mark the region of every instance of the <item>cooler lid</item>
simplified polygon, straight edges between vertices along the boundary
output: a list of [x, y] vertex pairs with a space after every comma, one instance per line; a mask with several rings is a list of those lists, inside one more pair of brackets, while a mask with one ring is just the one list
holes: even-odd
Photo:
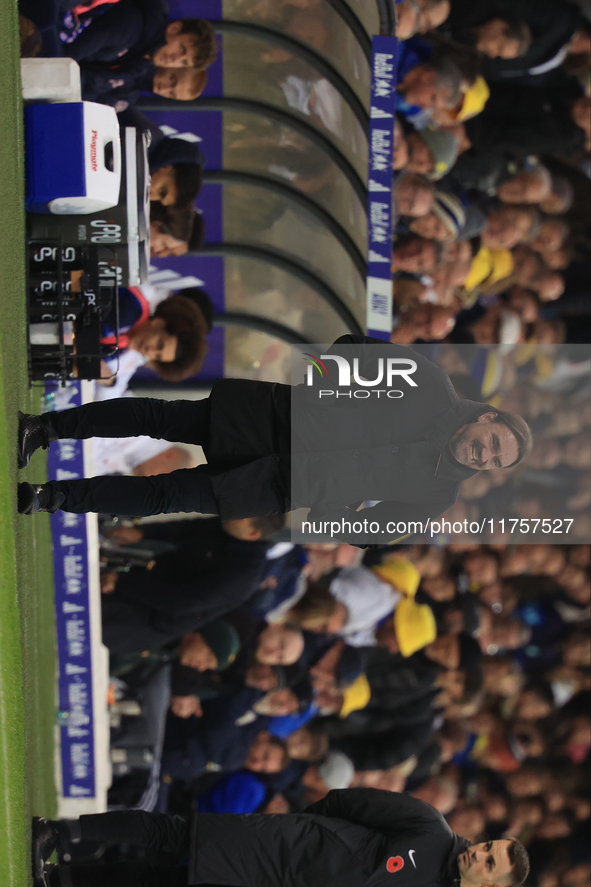
[[138, 178], [137, 169], [136, 132], [135, 128], [131, 127], [126, 127], [124, 131], [124, 144], [125, 166], [126, 188], [126, 205], [128, 229], [127, 234], [128, 243], [139, 241], [139, 225], [137, 179]]
[[150, 210], [150, 182], [151, 178], [149, 169], [148, 150], [150, 142], [150, 132], [145, 130], [138, 130], [137, 150], [138, 198], [138, 215], [140, 236], [140, 240], [145, 240], [149, 242]]

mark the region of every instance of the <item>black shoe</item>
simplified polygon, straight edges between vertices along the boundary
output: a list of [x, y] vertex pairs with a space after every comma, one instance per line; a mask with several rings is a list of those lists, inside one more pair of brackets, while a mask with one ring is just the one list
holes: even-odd
[[57, 828], [54, 823], [46, 819], [39, 817], [34, 817], [32, 825], [32, 863], [33, 877], [35, 880], [35, 887], [38, 887], [37, 881], [41, 884], [48, 883], [44, 879], [45, 864], [47, 860], [58, 847], [60, 839]]
[[17, 498], [18, 514], [29, 514], [41, 512], [54, 513], [59, 509], [65, 500], [65, 494], [55, 490], [48, 484], [35, 485], [24, 482], [18, 484]]
[[31, 457], [38, 448], [48, 449], [50, 443], [58, 439], [49, 422], [45, 417], [29, 414], [24, 414], [19, 411], [18, 455], [18, 469], [25, 468], [29, 463]]

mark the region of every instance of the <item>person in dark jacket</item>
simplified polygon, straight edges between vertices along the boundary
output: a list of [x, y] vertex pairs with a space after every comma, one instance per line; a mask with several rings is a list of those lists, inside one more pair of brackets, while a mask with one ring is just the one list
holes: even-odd
[[[34, 863], [37, 874], [54, 848], [70, 840], [89, 840], [114, 843], [150, 844], [151, 848], [171, 851], [180, 858], [190, 849], [189, 866], [158, 871], [136, 864], [97, 869], [100, 878], [93, 878], [92, 868], [71, 866], [67, 871], [72, 887], [90, 887], [108, 882], [112, 887], [199, 885], [231, 885], [235, 887], [364, 887], [450, 887], [455, 882], [464, 887], [509, 887], [523, 883], [530, 869], [525, 848], [514, 838], [473, 845], [452, 832], [442, 815], [431, 806], [408, 795], [372, 789], [333, 790], [301, 814], [270, 815], [196, 814], [190, 826], [184, 819], [134, 811], [83, 816], [73, 821], [36, 821], [34, 828]], [[60, 866], [50, 874], [50, 887], [62, 885]]]
[[199, 520], [147, 525], [142, 528], [122, 528], [118, 536], [129, 543], [132, 529], [145, 540], [173, 541], [177, 549], [156, 556], [153, 568], [147, 572], [143, 567], [133, 567], [126, 573], [102, 574], [103, 640], [112, 655], [153, 651], [191, 631], [209, 624], [242, 604], [256, 589], [269, 544], [266, 538], [282, 525], [282, 518], [223, 522], [216, 518]]
[[443, 32], [452, 36], [460, 35], [471, 29], [493, 20], [524, 23], [531, 33], [531, 41], [526, 52], [517, 57], [501, 58], [484, 58], [481, 71], [487, 81], [499, 81], [519, 78], [532, 85], [540, 85], [543, 76], [547, 79], [552, 77], [566, 56], [569, 42], [584, 25], [585, 20], [577, 6], [568, 2], [558, 4], [552, 0], [481, 0], [477, 3], [467, 0], [453, 0], [450, 15], [442, 28]]
[[136, 108], [132, 107], [118, 113], [118, 121], [122, 130], [126, 127], [134, 127], [150, 134], [150, 143], [148, 149], [148, 160], [151, 177], [150, 200], [159, 202], [164, 206], [180, 206], [193, 201], [199, 192], [201, 186], [202, 172], [207, 160], [193, 133], [175, 133], [166, 136], [157, 124]]
[[267, 715], [258, 716], [252, 707], [265, 696], [259, 691], [247, 688], [232, 698], [226, 695], [218, 706], [215, 699], [204, 703], [202, 718], [180, 719], [169, 713], [167, 723], [161, 767], [162, 778], [168, 785], [173, 779], [189, 782], [208, 772], [231, 772], [244, 767], [255, 772], [280, 772], [289, 762], [284, 742], [278, 737], [272, 737], [267, 731], [270, 719]]
[[207, 68], [216, 58], [216, 46], [214, 30], [207, 20], [199, 18], [185, 18], [169, 22], [167, 4], [161, 0], [120, 0], [113, 4], [95, 6], [89, 12], [76, 15], [73, 11], [67, 12], [61, 24], [60, 33], [64, 54], [78, 61], [124, 66], [141, 58], [150, 57], [155, 65], [168, 68], [179, 67]]
[[151, 60], [142, 57], [124, 66], [107, 66], [95, 63], [81, 63], [81, 88], [83, 100], [96, 102], [113, 106], [118, 113], [126, 110], [137, 101], [142, 91], [150, 91], [164, 98], [186, 101], [195, 99], [201, 95], [207, 82], [207, 71], [199, 68], [172, 68], [156, 67]]
[[[362, 336], [343, 336], [331, 347], [329, 356], [338, 364], [353, 352], [360, 355], [359, 371], [368, 379], [376, 379], [377, 358], [392, 360], [413, 372], [413, 379], [396, 381], [405, 391], [394, 389], [377, 410], [360, 412], [366, 400], [335, 397], [341, 377], [331, 362], [331, 374], [322, 380], [324, 398], [318, 388], [230, 379], [216, 380], [208, 400], [167, 402], [153, 399], [113, 400], [40, 416], [24, 416], [20, 422], [19, 465], [24, 467], [36, 449], [60, 438], [147, 434], [157, 438], [203, 444], [209, 465], [152, 478], [99, 478], [51, 482], [38, 486], [19, 484], [19, 513], [59, 509], [81, 513], [89, 511], [138, 515], [185, 510], [219, 514], [223, 520], [286, 512], [295, 508], [312, 506], [309, 522], [346, 521], [338, 538], [356, 544], [375, 543], [375, 533], [352, 530], [351, 521], [359, 504], [367, 499], [383, 500], [371, 509], [371, 519], [391, 528], [378, 538], [383, 544], [395, 536], [398, 521], [429, 521], [454, 504], [462, 482], [477, 471], [514, 466], [529, 454], [532, 442], [530, 430], [521, 418], [469, 400], [460, 401], [447, 374], [424, 356], [405, 347]], [[292, 391], [297, 418], [292, 430]]]

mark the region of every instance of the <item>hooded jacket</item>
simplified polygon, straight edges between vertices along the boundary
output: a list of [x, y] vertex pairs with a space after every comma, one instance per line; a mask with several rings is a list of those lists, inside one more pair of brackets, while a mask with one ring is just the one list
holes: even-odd
[[[383, 500], [365, 514], [370, 521], [423, 521], [437, 517], [455, 502], [462, 482], [475, 472], [459, 463], [450, 455], [447, 444], [457, 430], [491, 409], [489, 405], [465, 400], [460, 402], [447, 373], [415, 350], [368, 337], [347, 335], [339, 338], [329, 350], [337, 355], [341, 346], [359, 345], [360, 372], [368, 379], [376, 378], [377, 356], [416, 361], [415, 387], [407, 387], [402, 398], [386, 402], [385, 409], [368, 417], [361, 411], [351, 414], [351, 401], [318, 397], [318, 388], [229, 379], [216, 380], [211, 395], [211, 438], [204, 448], [212, 475], [213, 487], [222, 520], [285, 512], [301, 507], [311, 507], [310, 522], [353, 517], [346, 507], [367, 499]], [[376, 541], [375, 534], [344, 532], [338, 538], [354, 544]], [[320, 384], [328, 390], [336, 388], [337, 379], [329, 374]], [[394, 532], [383, 537], [383, 544], [402, 534]], [[293, 441], [291, 433], [294, 415]]]
[[167, 25], [168, 7], [162, 0], [121, 0], [111, 6], [97, 6], [87, 15], [81, 16], [87, 27], [74, 29], [72, 34], [64, 44], [64, 54], [79, 62], [112, 63], [115, 67], [124, 66], [154, 52], [165, 43], [165, 30]]
[[193, 818], [189, 884], [232, 885], [236, 887], [363, 887], [449, 887], [459, 878], [457, 856], [468, 848], [470, 842], [453, 833], [440, 813], [429, 805], [408, 795], [372, 789], [347, 789], [333, 791], [301, 814], [274, 815], [254, 814], [246, 816], [234, 815], [198, 814]]

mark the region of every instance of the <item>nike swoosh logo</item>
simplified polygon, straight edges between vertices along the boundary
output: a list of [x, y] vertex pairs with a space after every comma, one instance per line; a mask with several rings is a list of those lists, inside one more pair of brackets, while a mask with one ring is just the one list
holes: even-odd
[[412, 849], [408, 851], [408, 855], [411, 862], [416, 869], [416, 864], [413, 857], [414, 857], [415, 852], [416, 851]]

